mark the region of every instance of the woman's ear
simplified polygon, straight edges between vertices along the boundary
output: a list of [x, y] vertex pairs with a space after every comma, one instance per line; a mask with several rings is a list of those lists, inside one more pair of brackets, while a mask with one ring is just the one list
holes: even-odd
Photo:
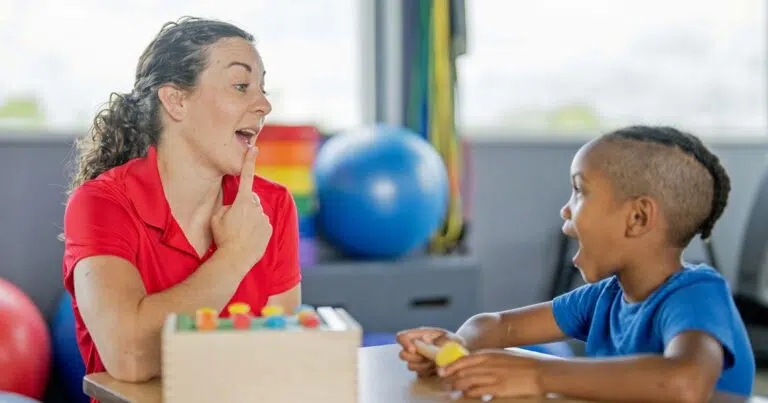
[[170, 118], [176, 121], [180, 121], [184, 116], [186, 114], [185, 91], [173, 84], [165, 84], [158, 89], [158, 98], [163, 109]]
[[652, 230], [658, 223], [660, 210], [656, 201], [649, 197], [641, 196], [632, 201], [627, 219], [627, 226], [626, 235], [629, 237], [638, 237]]

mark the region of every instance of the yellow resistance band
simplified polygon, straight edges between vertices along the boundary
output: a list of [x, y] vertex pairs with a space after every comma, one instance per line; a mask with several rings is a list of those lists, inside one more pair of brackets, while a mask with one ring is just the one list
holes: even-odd
[[463, 224], [463, 213], [461, 193], [461, 170], [459, 154], [460, 150], [454, 131], [455, 127], [453, 97], [454, 92], [450, 59], [450, 19], [449, 0], [434, 0], [432, 16], [432, 40], [433, 46], [431, 79], [432, 85], [430, 108], [431, 113], [429, 137], [432, 143], [438, 152], [442, 155], [448, 171], [450, 196], [447, 219], [443, 234], [439, 233], [432, 239], [431, 248], [433, 252], [444, 252], [455, 246], [461, 235]]

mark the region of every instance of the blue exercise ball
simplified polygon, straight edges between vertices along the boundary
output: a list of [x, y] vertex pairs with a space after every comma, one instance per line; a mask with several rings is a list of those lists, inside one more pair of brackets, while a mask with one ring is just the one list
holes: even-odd
[[57, 378], [69, 401], [86, 403], [90, 401], [89, 397], [82, 392], [82, 384], [85, 373], [85, 366], [77, 343], [75, 327], [75, 321], [71, 297], [68, 292], [64, 292], [58, 304], [57, 310], [51, 321], [51, 333], [53, 345], [53, 369]]
[[26, 396], [10, 392], [6, 392], [0, 391], [0, 403], [40, 403], [40, 401]]
[[325, 141], [316, 157], [314, 168], [318, 205], [318, 225], [326, 239], [347, 254], [367, 258], [394, 258], [404, 255], [425, 244], [442, 223], [446, 214], [449, 198], [448, 176], [443, 160], [430, 143], [416, 133], [404, 128], [380, 124], [351, 130], [337, 134]]

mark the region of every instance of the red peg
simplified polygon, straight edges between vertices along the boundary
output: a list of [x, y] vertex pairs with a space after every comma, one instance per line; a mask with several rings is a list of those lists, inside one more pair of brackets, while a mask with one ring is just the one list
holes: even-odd
[[249, 329], [251, 324], [251, 316], [246, 313], [237, 313], [232, 315], [231, 316], [232, 322], [234, 328], [239, 329]]
[[314, 328], [318, 326], [319, 326], [320, 322], [317, 316], [315, 315], [306, 315], [302, 317], [301, 316], [300, 321], [301, 325], [307, 328]]

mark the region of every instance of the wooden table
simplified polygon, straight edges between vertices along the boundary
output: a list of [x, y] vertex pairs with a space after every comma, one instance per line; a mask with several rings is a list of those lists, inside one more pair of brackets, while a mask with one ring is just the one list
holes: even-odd
[[[412, 372], [408, 371], [404, 363], [398, 358], [399, 346], [395, 345], [361, 348], [359, 358], [360, 403], [420, 403], [481, 401], [461, 398], [442, 389], [436, 380], [419, 380]], [[116, 381], [106, 373], [95, 373], [85, 377], [83, 385], [85, 393], [103, 403], [162, 403], [161, 381], [157, 380], [141, 384], [133, 384]], [[731, 395], [718, 395], [711, 403], [768, 403], [767, 399], [755, 397], [749, 398]], [[493, 402], [538, 402], [540, 399], [493, 399]], [[549, 399], [547, 401], [579, 403], [584, 401], [561, 399]]]

